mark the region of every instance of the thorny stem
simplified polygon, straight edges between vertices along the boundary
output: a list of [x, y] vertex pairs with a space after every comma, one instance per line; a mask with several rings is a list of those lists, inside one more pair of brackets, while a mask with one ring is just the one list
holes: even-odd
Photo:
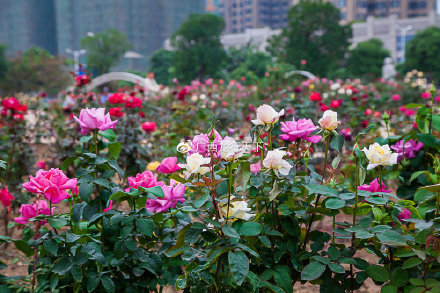
[[230, 215], [229, 216], [230, 203], [231, 196], [232, 184], [232, 163], [231, 163], [227, 165], [228, 175], [228, 195], [227, 208], [226, 223], [227, 225]]
[[[215, 190], [213, 189], [211, 189], [212, 202], [215, 210], [218, 221], [220, 221], [220, 215], [218, 207], [216, 201], [215, 194]], [[211, 164], [211, 170], [210, 168], [211, 174], [211, 180], [215, 180], [214, 168], [213, 155], [213, 151], [211, 148], [210, 152]]]
[[[32, 274], [32, 293], [36, 292], [35, 291], [36, 275], [37, 264], [38, 260], [38, 245], [36, 245], [34, 251], [34, 260]], [[35, 224], [34, 236], [34, 240], [36, 240], [38, 237], [39, 222], [38, 220]]]
[[[355, 170], [355, 199], [353, 211], [353, 219], [352, 226], [354, 227], [356, 224], [357, 209], [358, 201], [358, 197], [359, 177], [359, 163], [357, 158], [355, 158], [356, 167]], [[351, 292], [354, 292], [354, 277], [353, 264], [350, 264], [351, 287]], [[352, 235], [351, 244], [350, 250], [351, 248], [351, 255], [353, 258], [355, 253], [354, 248], [355, 234], [353, 231]]]

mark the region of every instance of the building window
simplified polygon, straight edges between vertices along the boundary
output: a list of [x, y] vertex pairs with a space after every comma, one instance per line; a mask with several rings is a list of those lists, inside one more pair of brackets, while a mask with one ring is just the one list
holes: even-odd
[[340, 19], [343, 20], [346, 18], [346, 13], [342, 12], [340, 14]]
[[391, 0], [391, 5], [389, 5], [393, 8], [397, 8], [400, 7], [400, 0], [393, 0], [392, 2]]
[[409, 6], [409, 9], [425, 9], [427, 8], [427, 4], [426, 1], [413, 1], [411, 2], [410, 2], [408, 6]]
[[345, 0], [338, 0], [337, 3], [337, 7], [340, 8], [346, 7], [347, 3], [347, 1]]

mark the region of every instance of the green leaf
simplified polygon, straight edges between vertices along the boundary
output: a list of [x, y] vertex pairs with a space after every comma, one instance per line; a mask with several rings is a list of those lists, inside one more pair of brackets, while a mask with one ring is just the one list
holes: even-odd
[[77, 158], [78, 157], [70, 157], [66, 159], [65, 159], [62, 164], [61, 167], [62, 170], [66, 170]]
[[106, 291], [107, 292], [111, 293], [115, 292], [115, 285], [111, 278], [108, 276], [103, 276], [101, 280], [103, 286]]
[[93, 292], [96, 288], [98, 285], [100, 281], [100, 277], [95, 274], [91, 275], [93, 276], [88, 276], [87, 281], [87, 291], [89, 292]]
[[22, 252], [28, 257], [32, 256], [34, 254], [34, 250], [23, 240], [13, 240], [15, 247]]
[[72, 267], [72, 261], [71, 259], [67, 257], [63, 257], [56, 262], [53, 269], [53, 272], [60, 275], [64, 275], [68, 273]]
[[269, 200], [272, 201], [277, 197], [280, 192], [280, 189], [277, 182], [278, 181], [274, 181], [272, 189], [269, 194]]
[[246, 190], [247, 184], [250, 178], [250, 163], [249, 161], [245, 161], [240, 163], [240, 169], [236, 175], [236, 184], [237, 182], [238, 186], [242, 186], [242, 189], [244, 193]]
[[388, 270], [381, 266], [377, 265], [370, 265], [372, 266], [368, 267], [366, 271], [369, 277], [378, 282], [384, 282], [388, 281], [389, 277], [389, 275]]
[[336, 247], [332, 246], [331, 245], [328, 249], [328, 253], [330, 258], [332, 258], [330, 259], [334, 261], [336, 260], [340, 257], [341, 253]]
[[340, 153], [342, 149], [342, 147], [344, 143], [345, 139], [343, 135], [334, 135], [332, 139], [330, 145], [330, 147]]
[[228, 257], [228, 261], [233, 280], [239, 285], [241, 285], [245, 279], [249, 271], [249, 260], [245, 254], [241, 251], [236, 252], [230, 251], [229, 250]]
[[328, 208], [333, 209], [339, 209], [345, 206], [345, 201], [337, 198], [330, 198], [325, 202], [325, 206]]
[[429, 175], [430, 173], [427, 171], [419, 171], [412, 173], [412, 174], [410, 178], [410, 183], [418, 177], [423, 174]]
[[222, 228], [223, 233], [227, 236], [235, 238], [240, 238], [240, 236], [236, 230], [230, 226], [226, 225], [225, 224]]
[[418, 265], [423, 262], [422, 261], [422, 260], [416, 257], [411, 257], [413, 258], [408, 259], [403, 263], [402, 268], [405, 269], [413, 267]]
[[80, 184], [78, 190], [79, 190], [79, 194], [82, 200], [87, 201], [89, 201], [89, 199], [92, 193], [93, 189], [93, 182], [84, 182]]
[[248, 236], [252, 236], [259, 235], [261, 231], [261, 226], [259, 223], [255, 222], [246, 222], [242, 224], [242, 225], [239, 229], [239, 234], [241, 235]]
[[402, 287], [406, 285], [409, 279], [408, 273], [407, 270], [406, 270], [402, 268], [397, 268], [392, 272], [391, 277], [391, 283], [396, 286], [398, 287]]
[[153, 235], [154, 228], [154, 224], [153, 220], [149, 219], [145, 219], [141, 218], [136, 220], [136, 223], [138, 231], [144, 235], [150, 237]]
[[403, 236], [398, 233], [395, 231], [388, 231], [382, 234], [376, 234], [377, 238], [384, 244], [396, 246], [406, 246], [405, 240], [404, 240]]
[[47, 239], [49, 240], [45, 240], [43, 243], [44, 248], [53, 255], [56, 256], [57, 254], [58, 249], [58, 245], [56, 241], [53, 239]]
[[344, 267], [339, 264], [333, 263], [332, 263], [327, 266], [331, 269], [330, 270], [336, 273], [345, 273], [345, 271]]
[[81, 145], [82, 143], [86, 143], [90, 141], [91, 140], [93, 136], [91, 135], [89, 136], [82, 136], [80, 139], [80, 141]]
[[99, 131], [98, 134], [103, 137], [107, 139], [112, 142], [113, 141], [115, 140], [116, 136], [115, 132], [111, 129], [108, 129], [104, 131]]
[[274, 268], [276, 272], [273, 275], [275, 281], [278, 286], [282, 288], [285, 292], [289, 293], [293, 293], [293, 289], [292, 280], [290, 274], [291, 274], [290, 270], [287, 266], [283, 265], [280, 265]]
[[63, 218], [49, 218], [48, 220], [49, 224], [52, 228], [59, 229], [62, 227], [67, 225], [67, 220]]
[[139, 190], [143, 192], [147, 192], [148, 194], [152, 194], [152, 195], [163, 199], [164, 198], [164, 194], [163, 190], [160, 186], [156, 186], [149, 188], [145, 188], [140, 186], [139, 189]]
[[115, 160], [117, 160], [122, 149], [122, 146], [120, 142], [114, 142], [112, 143], [108, 143], [107, 145], [109, 153], [109, 158]]
[[309, 185], [304, 185], [308, 190], [310, 194], [314, 194], [314, 193], [332, 197], [336, 197], [338, 194], [336, 190], [328, 186], [317, 184], [307, 184]]
[[108, 164], [112, 169], [116, 171], [121, 178], [124, 177], [124, 172], [120, 167], [116, 160], [110, 160], [108, 163]]
[[383, 205], [387, 203], [387, 200], [383, 199], [385, 198], [374, 196], [370, 196], [372, 197], [367, 197], [366, 200], [368, 202], [379, 205]]
[[194, 207], [198, 209], [204, 205], [210, 198], [210, 194], [206, 194], [198, 198], [194, 201]]
[[427, 191], [435, 193], [440, 192], [440, 184], [437, 184], [433, 185], [425, 186], [421, 187], [421, 188]]
[[301, 273], [301, 280], [305, 280], [309, 281], [314, 280], [320, 277], [325, 270], [326, 266], [317, 261], [312, 261], [305, 267], [304, 268]]
[[398, 292], [398, 288], [395, 286], [389, 283], [389, 284], [384, 285], [381, 289], [381, 293], [396, 293]]

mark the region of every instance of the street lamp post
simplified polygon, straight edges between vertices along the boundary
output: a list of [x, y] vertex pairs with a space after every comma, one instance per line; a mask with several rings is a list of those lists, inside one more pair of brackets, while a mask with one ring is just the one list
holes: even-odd
[[83, 49], [79, 50], [76, 50], [66, 49], [66, 53], [74, 55], [73, 56], [74, 62], [73, 67], [74, 65], [74, 71], [80, 70], [79, 69], [79, 60], [80, 56], [87, 53], [87, 51]]
[[401, 62], [404, 62], [405, 56], [406, 38], [408, 32], [413, 29], [413, 27], [412, 25], [408, 25], [405, 27], [403, 27], [397, 24], [397, 26], [400, 30], [401, 44], [402, 57]]

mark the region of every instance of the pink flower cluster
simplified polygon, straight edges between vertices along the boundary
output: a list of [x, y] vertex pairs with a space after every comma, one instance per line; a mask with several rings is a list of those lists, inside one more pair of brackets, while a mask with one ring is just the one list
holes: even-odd
[[11, 202], [14, 198], [14, 196], [9, 192], [7, 187], [0, 189], [0, 202], [6, 207], [10, 206]]
[[164, 193], [164, 199], [159, 198], [155, 199], [148, 199], [146, 203], [146, 209], [151, 212], [155, 213], [159, 213], [164, 212], [170, 208], [175, 208], [178, 202], [182, 204], [185, 200], [183, 197], [185, 193], [185, 185], [181, 183], [177, 183], [176, 181], [172, 180], [170, 182], [170, 186], [162, 185], [161, 187]]
[[177, 157], [170, 157], [163, 159], [161, 163], [155, 170], [155, 171], [166, 174], [174, 173], [174, 172], [179, 170], [181, 169], [177, 164]]
[[114, 129], [117, 122], [117, 120], [111, 122], [110, 113], [105, 114], [105, 108], [93, 108], [89, 109], [87, 108], [81, 110], [79, 117], [73, 116], [73, 117], [79, 124], [81, 128], [81, 134], [86, 134], [90, 132], [94, 129], [98, 129], [102, 131], [109, 129]]
[[137, 174], [136, 177], [129, 177], [128, 180], [129, 187], [124, 191], [129, 192], [132, 188], [137, 189], [140, 187], [149, 188], [156, 186], [161, 186], [165, 184], [161, 181], [157, 181], [157, 179], [151, 171], [144, 171], [144, 172]]
[[310, 134], [319, 128], [309, 119], [300, 119], [297, 121], [293, 117], [293, 121], [281, 122], [281, 130], [284, 134], [280, 135], [280, 138], [287, 141], [294, 141], [298, 139], [303, 139], [309, 142], [316, 143], [320, 141], [322, 137], [318, 135], [312, 135]]
[[414, 158], [418, 152], [423, 146], [423, 144], [412, 139], [409, 140], [405, 143], [403, 139], [399, 141], [394, 145], [390, 147], [395, 151], [395, 152], [399, 154], [397, 160], [400, 161], [403, 159], [403, 156], [408, 159]]
[[30, 176], [30, 181], [23, 184], [23, 187], [32, 193], [43, 194], [45, 198], [55, 204], [65, 199], [70, 197], [66, 190], [73, 189], [77, 186], [77, 178], [69, 179], [61, 170], [52, 168], [48, 171], [40, 170], [37, 172], [35, 177]]
[[5, 99], [1, 102], [2, 107], [1, 112], [0, 112], [2, 116], [11, 116], [15, 119], [20, 120], [24, 120], [24, 115], [27, 114], [27, 106], [23, 104], [19, 104], [21, 103], [14, 97], [10, 97]]

